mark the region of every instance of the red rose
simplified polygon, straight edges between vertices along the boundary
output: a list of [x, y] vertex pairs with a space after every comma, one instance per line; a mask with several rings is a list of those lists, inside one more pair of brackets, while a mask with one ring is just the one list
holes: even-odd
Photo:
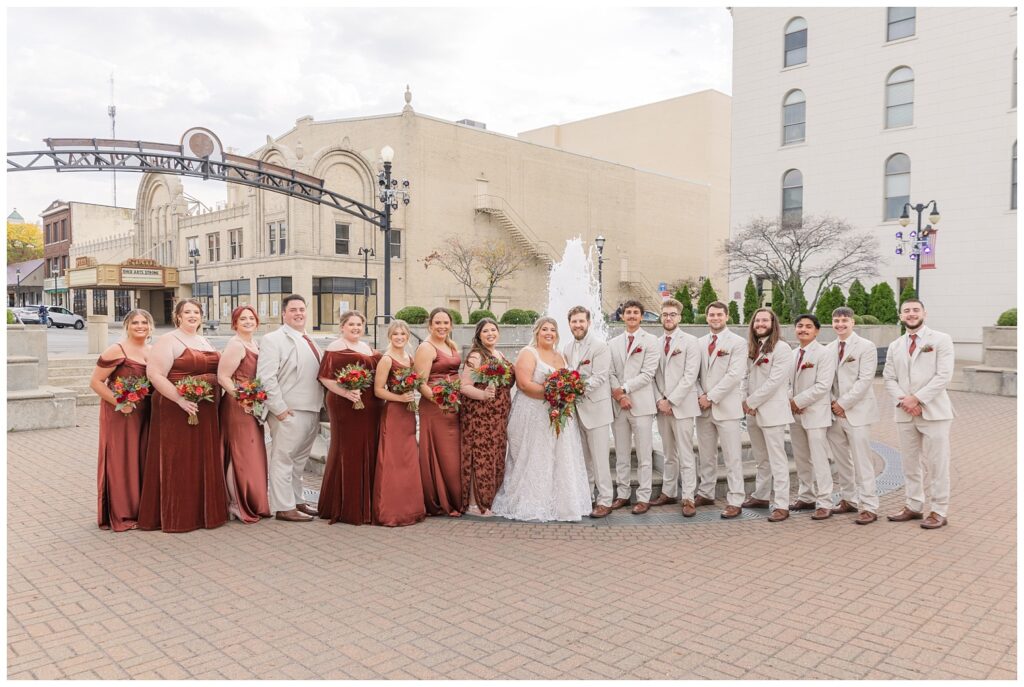
[[129, 402], [137, 402], [141, 399], [140, 398], [135, 392], [132, 392], [128, 394], [127, 399]]

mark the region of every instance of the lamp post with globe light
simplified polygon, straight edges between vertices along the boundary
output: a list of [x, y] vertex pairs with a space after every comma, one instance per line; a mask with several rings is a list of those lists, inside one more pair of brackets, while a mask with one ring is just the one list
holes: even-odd
[[408, 179], [402, 179], [402, 189], [398, 189], [398, 179], [392, 179], [392, 164], [395, 152], [391, 146], [387, 145], [381, 150], [381, 159], [383, 163], [383, 169], [378, 175], [378, 182], [380, 189], [378, 197], [383, 206], [383, 214], [384, 251], [383, 255], [384, 269], [383, 277], [384, 285], [384, 313], [385, 323], [390, 322], [391, 314], [391, 220], [392, 212], [398, 209], [399, 198], [404, 205], [411, 203], [409, 193], [403, 189], [408, 189], [410, 185]]
[[[915, 262], [915, 291], [917, 298], [921, 298], [920, 272], [922, 255], [932, 254], [932, 247], [928, 239], [935, 231], [931, 226], [938, 223], [941, 218], [936, 201], [932, 200], [927, 203], [913, 205], [906, 202], [898, 222], [905, 228], [910, 224], [909, 210], [914, 210], [917, 215], [917, 229], [905, 237], [903, 231], [896, 231], [897, 247], [895, 253], [901, 255], [909, 251], [909, 258]], [[931, 206], [929, 217], [930, 225], [922, 227], [922, 213]]]

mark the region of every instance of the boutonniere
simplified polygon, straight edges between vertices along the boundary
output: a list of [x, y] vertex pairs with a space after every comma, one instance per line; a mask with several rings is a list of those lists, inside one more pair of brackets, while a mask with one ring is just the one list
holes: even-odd
[[920, 349], [922, 353], [934, 352], [934, 347], [930, 345], [925, 345]]
[[811, 369], [815, 367], [813, 362], [806, 362], [801, 365], [801, 370], [807, 369]]
[[669, 357], [674, 357], [682, 353], [684, 351], [677, 349], [673, 351], [672, 351]]
[[717, 353], [717, 357], [724, 357], [730, 354], [729, 353], [729, 352], [725, 350], [718, 350]]
[[636, 347], [629, 355], [633, 355], [637, 353], [641, 353], [644, 351], [643, 347]]
[[848, 356], [843, 362], [844, 364], [856, 361], [856, 358], [852, 356]]
[[577, 365], [577, 368], [582, 367], [582, 366], [591, 364], [592, 361], [590, 359], [586, 359], [582, 361]]
[[755, 363], [756, 367], [769, 362], [769, 358], [767, 357], [763, 357]]

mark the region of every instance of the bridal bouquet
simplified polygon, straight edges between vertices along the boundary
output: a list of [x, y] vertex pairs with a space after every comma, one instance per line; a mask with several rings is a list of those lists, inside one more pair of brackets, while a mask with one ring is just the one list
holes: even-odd
[[152, 388], [148, 379], [144, 376], [131, 376], [123, 378], [118, 376], [112, 386], [116, 402], [115, 410], [119, 412], [128, 407], [129, 412], [124, 414], [129, 414], [135, 410], [137, 404], [151, 393]]
[[[192, 376], [188, 376], [178, 381], [175, 386], [178, 394], [187, 400], [196, 403], [203, 401], [213, 402], [213, 389], [211, 384], [203, 379]], [[198, 414], [189, 413], [188, 425], [198, 425], [199, 421]]]
[[433, 394], [433, 399], [443, 413], [453, 414], [459, 411], [461, 404], [461, 383], [457, 380], [452, 380], [444, 379], [431, 386], [431, 390]]
[[584, 395], [586, 388], [585, 383], [578, 371], [561, 368], [553, 372], [546, 378], [544, 386], [544, 396], [550, 408], [549, 421], [558, 436], [570, 417], [575, 408], [576, 401]]
[[[353, 363], [346, 366], [336, 373], [336, 379], [340, 386], [351, 391], [361, 391], [373, 385], [373, 373], [365, 367], [357, 363]], [[364, 409], [365, 405], [360, 398], [354, 402], [353, 409]]]
[[[417, 387], [421, 376], [410, 367], [393, 367], [390, 374], [388, 382], [388, 390], [396, 394], [400, 395], [414, 391]], [[414, 399], [413, 401], [408, 402], [407, 407], [411, 412], [416, 412], [418, 408], [417, 403]]]
[[243, 407], [246, 413], [253, 415], [259, 419], [263, 413], [263, 403], [267, 398], [267, 393], [260, 379], [257, 378], [250, 381], [240, 384], [236, 386], [236, 399]]
[[512, 366], [508, 362], [497, 358], [489, 358], [473, 371], [473, 378], [475, 382], [488, 384], [497, 387], [505, 387], [510, 386], [512, 378]]

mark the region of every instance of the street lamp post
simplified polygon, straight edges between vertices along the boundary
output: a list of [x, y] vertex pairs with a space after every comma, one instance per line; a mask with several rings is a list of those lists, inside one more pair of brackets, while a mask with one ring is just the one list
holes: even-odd
[[[917, 215], [917, 229], [909, 234], [909, 238], [904, 238], [902, 231], [896, 232], [897, 243], [896, 254], [900, 255], [904, 253], [905, 249], [910, 249], [909, 258], [915, 262], [915, 292], [917, 298], [921, 298], [920, 272], [921, 268], [921, 256], [933, 252], [928, 239], [930, 235], [934, 233], [932, 226], [938, 223], [941, 218], [936, 201], [932, 200], [927, 203], [913, 205], [906, 202], [898, 222], [904, 227], [908, 227], [910, 220], [908, 209], [914, 210]], [[930, 225], [922, 227], [922, 214], [930, 205], [931, 209], [929, 216]]]
[[200, 251], [195, 241], [190, 241], [187, 254], [189, 259], [193, 265], [194, 276], [192, 290], [192, 296], [197, 297], [196, 291], [198, 284], [198, 262], [200, 254]]
[[[394, 149], [386, 145], [381, 151], [381, 158], [383, 162], [383, 170], [378, 175], [378, 182], [380, 189], [378, 197], [384, 207], [384, 225], [382, 229], [384, 236], [384, 251], [383, 255], [384, 269], [383, 275], [384, 287], [384, 312], [385, 322], [389, 322], [391, 315], [391, 216], [393, 211], [398, 209], [399, 197], [406, 206], [410, 201], [410, 197], [407, 191], [398, 189], [398, 180], [391, 177]], [[409, 182], [406, 178], [402, 182], [403, 189], [409, 188]]]
[[598, 254], [598, 269], [599, 303], [603, 312], [603, 251], [606, 240], [602, 235], [598, 235], [594, 241]]
[[364, 281], [363, 285], [364, 295], [364, 313], [368, 315], [369, 312], [368, 303], [370, 293], [370, 289], [368, 277], [368, 262], [370, 257], [376, 257], [373, 248], [361, 247], [357, 254], [364, 257]]
[[16, 280], [17, 278], [15, 304], [23, 306], [24, 304], [23, 300], [21, 296], [20, 286], [21, 274], [20, 268], [16, 268]]

